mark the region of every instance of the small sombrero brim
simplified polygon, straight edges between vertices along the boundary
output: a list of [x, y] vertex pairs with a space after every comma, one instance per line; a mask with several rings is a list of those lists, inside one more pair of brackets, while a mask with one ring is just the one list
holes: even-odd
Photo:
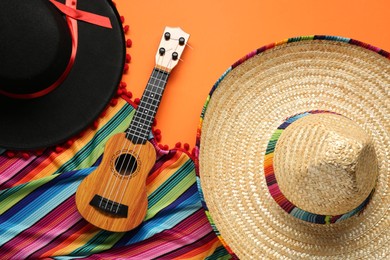
[[22, 150], [45, 148], [66, 141], [80, 132], [93, 123], [108, 104], [116, 91], [122, 75], [125, 58], [125, 39], [119, 15], [111, 0], [85, 1], [80, 0], [77, 4], [78, 9], [107, 17], [111, 20], [112, 29], [105, 28], [78, 20], [78, 46], [75, 61], [71, 71], [62, 84], [49, 94], [38, 98], [27, 100], [19, 100], [0, 95], [0, 109], [1, 113], [0, 120], [0, 147], [9, 149]]
[[[207, 213], [215, 229], [230, 252], [241, 258], [292, 259], [316, 257], [320, 258], [365, 259], [380, 259], [390, 255], [389, 241], [390, 237], [390, 155], [389, 151], [390, 139], [390, 66], [389, 53], [354, 40], [336, 37], [315, 36], [297, 38], [264, 47], [252, 52], [229, 68], [213, 88], [202, 112], [197, 142], [198, 154], [197, 158], [199, 181]], [[287, 117], [314, 110], [324, 110], [340, 114], [356, 122], [373, 138], [379, 163], [379, 175], [373, 196], [367, 207], [361, 214], [335, 224], [327, 225], [314, 224], [297, 219], [285, 212], [272, 198], [267, 187], [264, 175], [264, 157], [268, 143], [276, 129]]]

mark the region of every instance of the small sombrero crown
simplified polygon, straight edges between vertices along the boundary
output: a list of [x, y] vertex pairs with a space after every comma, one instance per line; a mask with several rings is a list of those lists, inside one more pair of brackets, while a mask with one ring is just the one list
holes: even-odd
[[281, 192], [296, 207], [313, 214], [334, 216], [345, 214], [359, 207], [370, 195], [374, 188], [377, 176], [378, 168], [377, 159], [373, 143], [369, 135], [357, 124], [343, 116], [329, 113], [307, 115], [297, 120], [284, 130], [277, 142], [274, 155], [274, 166], [275, 176]]

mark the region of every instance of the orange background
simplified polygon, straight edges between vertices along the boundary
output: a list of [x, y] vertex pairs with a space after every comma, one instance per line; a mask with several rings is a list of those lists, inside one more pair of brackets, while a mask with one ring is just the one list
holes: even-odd
[[279, 0], [228, 0], [220, 1], [204, 0], [188, 1], [182, 0], [150, 1], [116, 0], [119, 11], [125, 18], [125, 23], [131, 27], [127, 35], [133, 42], [133, 46], [128, 51], [132, 58], [126, 80], [129, 89], [135, 97], [141, 97], [154, 65], [154, 58], [165, 26], [180, 27], [190, 35], [189, 44], [194, 49], [186, 48], [179, 63], [172, 72], [157, 114], [157, 126], [162, 132], [162, 143], [172, 147], [178, 142], [189, 143], [192, 148], [195, 143], [197, 129], [202, 108], [210, 89], [216, 81], [231, 64], [251, 51], [265, 45], [292, 37], [317, 34], [339, 36], [356, 39], [386, 50], [390, 52], [390, 35], [389, 31], [390, 21], [390, 0], [384, 0]]

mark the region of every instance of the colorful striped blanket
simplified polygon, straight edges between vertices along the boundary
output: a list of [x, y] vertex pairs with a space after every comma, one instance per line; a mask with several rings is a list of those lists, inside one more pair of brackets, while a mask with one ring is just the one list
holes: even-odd
[[210, 226], [202, 207], [197, 188], [194, 162], [184, 149], [161, 150], [152, 137], [151, 142], [155, 145], [158, 159], [147, 180], [148, 198], [149, 203], [147, 215], [143, 223], [136, 229], [128, 232], [116, 233], [101, 230], [86, 222], [77, 211], [75, 203], [75, 192], [82, 179], [94, 170], [101, 160], [105, 143], [112, 134], [122, 132], [128, 127], [135, 108], [120, 98], [118, 104], [108, 109], [107, 115], [99, 119], [99, 125], [86, 131], [67, 149], [46, 149], [43, 154], [9, 158], [4, 151], [0, 151], [0, 211], [0, 259], [72, 259], [77, 258], [104, 259], [203, 259], [230, 258]]

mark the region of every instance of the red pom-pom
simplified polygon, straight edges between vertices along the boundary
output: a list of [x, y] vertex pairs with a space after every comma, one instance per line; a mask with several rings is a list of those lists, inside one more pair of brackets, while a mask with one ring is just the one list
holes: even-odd
[[124, 33], [127, 33], [129, 30], [129, 25], [125, 25], [123, 28]]
[[131, 59], [131, 58], [130, 54], [126, 54], [126, 58], [125, 59], [126, 63], [130, 63]]
[[120, 16], [121, 23], [124, 23], [125, 19], [124, 16]]
[[119, 96], [123, 94], [123, 90], [122, 89], [118, 89], [116, 94]]
[[85, 135], [86, 131], [87, 130], [85, 130], [81, 131], [78, 135], [78, 137], [83, 137]]
[[134, 101], [135, 104], [139, 105], [140, 103], [140, 99], [138, 98], [137, 97]]
[[132, 47], [132, 40], [131, 39], [127, 39], [126, 44], [126, 45], [128, 48]]
[[93, 126], [91, 126], [93, 130], [96, 130], [97, 129], [99, 124], [98, 121], [99, 120], [95, 120], [92, 125]]
[[107, 114], [107, 109], [105, 109], [99, 116], [100, 118], [104, 118]]
[[117, 105], [118, 101], [118, 99], [112, 99], [110, 103], [111, 106], [113, 107]]
[[157, 142], [160, 142], [161, 140], [161, 135], [156, 135], [155, 138]]
[[163, 149], [165, 150], [169, 150], [169, 146], [168, 145], [164, 145]]
[[72, 146], [75, 140], [73, 139], [71, 139], [66, 142], [66, 146], [68, 147]]
[[133, 94], [132, 96], [132, 92], [128, 91], [127, 90], [126, 95], [127, 97], [132, 98]]
[[157, 146], [161, 149], [164, 149], [164, 145], [160, 144]]
[[156, 126], [157, 125], [157, 121], [155, 117], [153, 120], [152, 126]]
[[56, 153], [60, 153], [64, 151], [64, 148], [60, 146], [56, 146], [55, 149], [55, 151]]
[[27, 152], [22, 152], [21, 155], [25, 160], [26, 158], [26, 160], [30, 158], [30, 154]]
[[41, 156], [44, 152], [45, 149], [42, 149], [34, 151], [34, 154], [37, 156]]
[[122, 83], [121, 81], [119, 87], [122, 88], [126, 88], [127, 87], [127, 83], [122, 81]]
[[176, 148], [180, 148], [182, 144], [180, 143], [182, 142], [177, 142], [175, 145]]
[[8, 158], [12, 158], [15, 157], [16, 153], [15, 155], [15, 152], [11, 151], [7, 151], [6, 154], [6, 155]]
[[159, 129], [155, 129], [154, 132], [156, 135], [161, 135], [161, 130]]
[[188, 143], [185, 143], [184, 145], [184, 149], [188, 151], [190, 147]]
[[129, 65], [125, 63], [124, 66], [123, 72], [126, 73], [127, 73], [129, 69]]

